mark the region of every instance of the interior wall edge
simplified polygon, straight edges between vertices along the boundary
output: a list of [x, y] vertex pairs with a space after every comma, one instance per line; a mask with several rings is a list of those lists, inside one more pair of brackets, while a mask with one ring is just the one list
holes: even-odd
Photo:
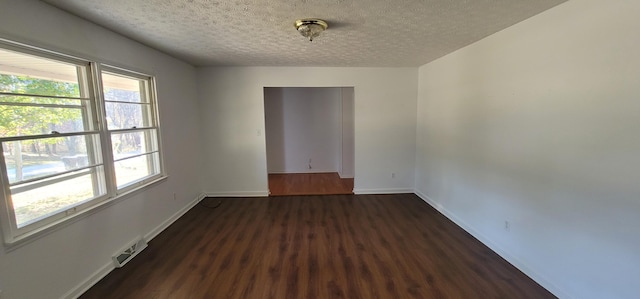
[[536, 282], [559, 298], [563, 298], [572, 299], [573, 297], [553, 283], [543, 275], [535, 271], [524, 262], [500, 246], [495, 242], [481, 233], [472, 226], [468, 224], [460, 218], [423, 192], [416, 188], [413, 192], [427, 204], [431, 206], [441, 214], [454, 223], [508, 262]]

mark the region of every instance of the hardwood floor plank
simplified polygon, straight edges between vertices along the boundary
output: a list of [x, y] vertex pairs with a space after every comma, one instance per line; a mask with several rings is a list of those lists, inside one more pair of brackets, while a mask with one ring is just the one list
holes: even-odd
[[[149, 247], [121, 269], [116, 269], [84, 294], [82, 298], [382, 298], [556, 298], [551, 294], [413, 194], [395, 195], [348, 195], [205, 199], [150, 242]], [[220, 200], [220, 206], [214, 209], [206, 207], [215, 205]]]

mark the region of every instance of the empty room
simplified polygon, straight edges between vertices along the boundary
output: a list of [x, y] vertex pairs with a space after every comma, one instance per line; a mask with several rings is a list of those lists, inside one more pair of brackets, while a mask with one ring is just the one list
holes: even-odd
[[81, 298], [638, 298], [640, 270], [640, 47], [640, 2], [631, 0], [453, 1], [436, 0], [244, 1], [176, 0], [150, 1], [0, 0], [0, 183], [3, 192], [0, 198], [0, 299]]

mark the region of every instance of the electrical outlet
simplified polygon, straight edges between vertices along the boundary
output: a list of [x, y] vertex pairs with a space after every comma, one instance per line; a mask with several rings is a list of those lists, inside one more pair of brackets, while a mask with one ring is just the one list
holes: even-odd
[[173, 193], [173, 199], [175, 202], [176, 198], [176, 193]]
[[504, 228], [506, 231], [510, 231], [510, 222], [505, 220], [504, 224]]
[[396, 176], [396, 174], [395, 173], [391, 173], [391, 178], [395, 178]]

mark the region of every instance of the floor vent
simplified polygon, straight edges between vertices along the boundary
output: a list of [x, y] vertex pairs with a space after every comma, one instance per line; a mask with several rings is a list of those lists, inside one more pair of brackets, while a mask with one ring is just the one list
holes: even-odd
[[118, 268], [122, 267], [140, 252], [147, 247], [147, 242], [143, 239], [139, 237], [133, 241], [127, 246], [118, 252], [112, 257], [115, 265]]

